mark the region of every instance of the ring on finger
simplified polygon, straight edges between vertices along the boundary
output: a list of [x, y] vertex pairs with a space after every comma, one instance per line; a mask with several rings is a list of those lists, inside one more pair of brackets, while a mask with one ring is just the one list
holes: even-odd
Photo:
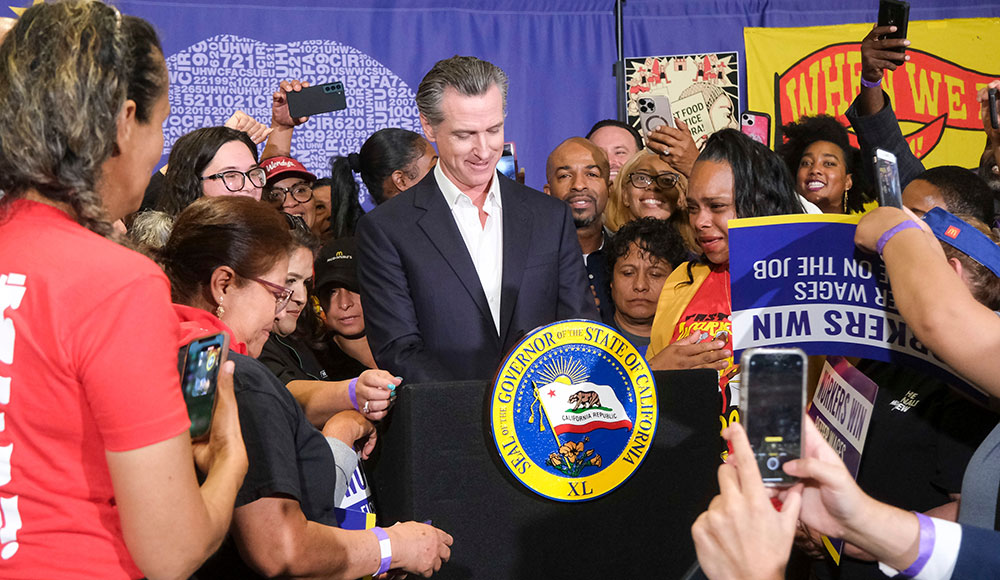
[[369, 405], [370, 401], [366, 401], [363, 407], [362, 413], [364, 414], [368, 414], [369, 412]]

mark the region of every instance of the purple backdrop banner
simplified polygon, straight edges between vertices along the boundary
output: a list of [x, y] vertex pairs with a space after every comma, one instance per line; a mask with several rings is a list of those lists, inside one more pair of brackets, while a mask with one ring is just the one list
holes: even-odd
[[[313, 119], [297, 133], [292, 152], [321, 176], [329, 175], [328, 157], [354, 152], [371, 132], [389, 126], [419, 128], [412, 96], [423, 75], [437, 60], [459, 54], [479, 56], [503, 67], [511, 80], [505, 136], [516, 143], [520, 163], [527, 171], [527, 184], [540, 189], [545, 182], [544, 167], [547, 154], [564, 138], [584, 134], [596, 120], [615, 117], [615, 3], [611, 0], [405, 0], [289, 0], [279, 3], [260, 0], [171, 1], [123, 0], [117, 4], [125, 12], [149, 19], [161, 33], [171, 75], [173, 113], [167, 123], [167, 147], [185, 131], [222, 122], [238, 107], [267, 123], [271, 93], [281, 79], [295, 77], [317, 83], [341, 80], [347, 86], [349, 109]], [[624, 8], [625, 57], [743, 50], [743, 26], [806, 26], [875, 20], [877, 0], [833, 0], [819, 4], [802, 0], [628, 0]], [[912, 7], [911, 19], [999, 16], [1000, 5], [969, 0], [931, 0]]]

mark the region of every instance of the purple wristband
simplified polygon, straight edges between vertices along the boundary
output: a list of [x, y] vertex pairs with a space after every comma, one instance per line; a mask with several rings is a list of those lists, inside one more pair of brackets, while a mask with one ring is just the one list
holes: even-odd
[[915, 222], [909, 219], [900, 223], [886, 231], [878, 238], [876, 246], [876, 251], [881, 257], [884, 247], [892, 237], [904, 230], [912, 228], [920, 228], [920, 226]]
[[391, 551], [391, 545], [390, 540], [386, 532], [380, 527], [374, 527], [371, 530], [375, 535], [379, 542], [380, 554], [381, 559], [379, 568], [372, 576], [378, 576], [387, 572], [390, 567], [392, 558]]
[[875, 82], [871, 82], [866, 80], [862, 75], [860, 78], [860, 82], [863, 87], [870, 88], [875, 88], [879, 87], [882, 83], [882, 78]]
[[354, 408], [360, 412], [357, 402], [356, 391], [356, 385], [359, 378], [354, 378], [349, 382], [348, 391], [350, 400]]
[[917, 512], [913, 512], [918, 518], [920, 529], [918, 558], [907, 569], [900, 572], [901, 575], [908, 578], [912, 578], [918, 575], [923, 569], [929, 560], [933, 551], [935, 542], [935, 527], [931, 518], [922, 513]]

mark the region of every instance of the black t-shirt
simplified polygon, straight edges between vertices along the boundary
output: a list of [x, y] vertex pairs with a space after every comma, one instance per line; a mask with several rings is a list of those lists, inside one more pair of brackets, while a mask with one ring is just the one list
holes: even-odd
[[[266, 497], [288, 497], [297, 500], [307, 520], [337, 527], [334, 511], [335, 501], [336, 467], [332, 451], [321, 432], [308, 422], [301, 407], [291, 394], [263, 364], [249, 357], [231, 352], [229, 356], [236, 364], [234, 383], [243, 437], [249, 462], [248, 471], [236, 498], [235, 507], [240, 507]], [[230, 537], [219, 551], [199, 571], [196, 578], [259, 578], [242, 561]]]
[[285, 385], [295, 380], [329, 380], [328, 375], [311, 349], [302, 341], [290, 336], [284, 337], [271, 333], [263, 348], [258, 360], [266, 366]]
[[321, 365], [328, 371], [328, 380], [334, 381], [347, 380], [358, 377], [363, 372], [370, 369], [363, 364], [342, 351], [332, 338], [326, 341], [327, 348], [323, 351], [317, 351], [316, 355]]
[[[863, 359], [856, 367], [879, 386], [874, 406], [857, 479], [859, 486], [874, 498], [903, 509], [922, 512], [949, 502], [951, 493], [960, 493], [963, 474], [966, 466], [976, 448], [997, 422], [997, 416], [963, 397], [944, 383], [915, 370], [897, 365]], [[867, 578], [885, 580], [876, 564], [843, 557], [838, 575], [834, 565], [830, 564], [832, 578], [850, 579]]]

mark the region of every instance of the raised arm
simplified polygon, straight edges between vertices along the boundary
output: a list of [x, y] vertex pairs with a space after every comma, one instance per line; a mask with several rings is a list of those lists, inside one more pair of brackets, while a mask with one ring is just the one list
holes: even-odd
[[293, 130], [297, 126], [307, 121], [309, 117], [293, 118], [289, 115], [287, 96], [288, 92], [296, 92], [311, 85], [307, 82], [301, 82], [297, 80], [281, 81], [278, 89], [272, 95], [272, 114], [271, 131], [261, 157], [263, 159], [276, 156], [290, 156]]
[[[963, 282], [948, 265], [940, 245], [932, 233], [921, 228], [910, 228], [897, 232], [883, 248], [883, 257], [897, 308], [918, 339], [939, 357], [970, 381], [996, 396], [1000, 396], [1000, 365], [996, 356], [1000, 349], [1000, 317], [974, 299]], [[854, 240], [858, 246], [873, 252], [878, 240], [885, 232], [908, 220], [921, 221], [899, 209], [891, 208], [877, 208], [859, 221]]]
[[220, 372], [217, 397], [209, 443], [198, 447], [197, 459], [208, 475], [200, 490], [195, 476], [191, 442], [186, 431], [170, 439], [134, 450], [106, 453], [126, 545], [132, 558], [149, 579], [188, 578], [220, 545], [229, 527], [236, 495], [247, 469], [247, 459], [243, 443], [232, 383], [233, 364], [229, 361]]
[[[884, 35], [894, 31], [896, 27], [881, 27], [875, 26], [861, 42], [862, 69], [861, 78], [863, 82], [858, 96], [845, 115], [856, 132], [862, 153], [862, 160], [871, 183], [876, 183], [873, 162], [876, 147], [895, 154], [899, 165], [900, 186], [904, 189], [907, 184], [924, 170], [922, 163], [913, 154], [903, 136], [889, 98], [882, 88], [886, 70], [894, 70], [910, 58], [892, 49], [908, 46], [910, 42], [904, 39], [879, 39]], [[865, 86], [864, 82], [868, 83], [875, 86]]]

